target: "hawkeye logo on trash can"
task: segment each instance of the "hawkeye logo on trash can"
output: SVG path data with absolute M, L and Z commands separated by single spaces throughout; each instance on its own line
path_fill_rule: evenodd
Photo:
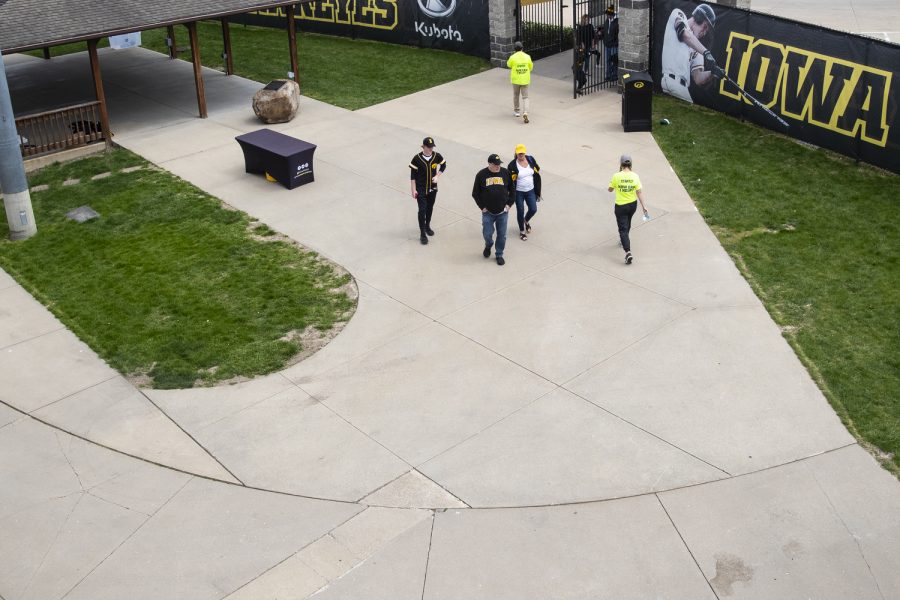
M 644 87 L 644 83 L 642 82 L 637 82 L 632 86 L 636 89 L 640 89 Z
M 304 163 L 297 166 L 296 172 L 294 176 L 296 178 L 304 175 L 310 172 L 310 163 Z

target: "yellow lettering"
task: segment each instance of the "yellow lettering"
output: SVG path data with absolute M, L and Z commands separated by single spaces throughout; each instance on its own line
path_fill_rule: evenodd
M 886 146 L 889 131 L 887 112 L 892 72 L 795 47 L 779 44 L 732 31 L 727 47 L 726 72 L 742 88 L 747 90 L 769 108 L 778 105 L 782 115 L 848 136 L 855 137 L 882 147 Z M 723 80 L 719 90 L 722 95 L 751 104 L 740 92 Z

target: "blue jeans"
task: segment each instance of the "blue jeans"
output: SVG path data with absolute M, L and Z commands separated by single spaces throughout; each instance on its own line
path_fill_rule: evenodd
M 618 48 L 617 46 L 605 46 L 606 70 L 606 80 L 617 79 Z
M 537 211 L 537 206 L 535 190 L 534 189 L 525 192 L 516 190 L 515 195 L 517 221 L 520 232 L 525 232 L 525 222 L 531 220 Z M 524 214 L 524 207 L 527 202 L 528 212 Z
M 489 248 L 494 245 L 493 234 L 495 227 L 497 234 L 495 256 L 499 258 L 503 256 L 507 235 L 508 212 L 504 211 L 499 214 L 493 214 L 489 212 L 482 213 L 483 236 L 485 243 L 485 247 Z

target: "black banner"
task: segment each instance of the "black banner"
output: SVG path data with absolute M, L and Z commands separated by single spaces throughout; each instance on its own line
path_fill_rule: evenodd
M 356 37 L 392 43 L 447 50 L 486 58 L 490 57 L 488 0 L 319 0 L 314 2 L 299 4 L 295 10 L 298 30 L 303 31 L 356 38 Z M 286 28 L 286 13 L 283 7 L 231 17 L 232 22 Z
M 900 46 L 803 23 L 716 4 L 703 4 L 686 0 L 659 0 L 654 7 L 653 40 L 653 77 L 662 92 L 745 119 L 790 136 L 900 173 L 900 109 Z

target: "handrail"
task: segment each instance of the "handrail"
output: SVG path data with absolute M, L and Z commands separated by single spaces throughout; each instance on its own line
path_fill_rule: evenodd
M 20 140 L 20 148 L 24 159 L 40 155 L 53 153 L 94 143 L 106 141 L 107 137 L 102 128 L 100 113 L 100 102 L 94 101 L 43 112 L 17 117 L 15 121 Z

